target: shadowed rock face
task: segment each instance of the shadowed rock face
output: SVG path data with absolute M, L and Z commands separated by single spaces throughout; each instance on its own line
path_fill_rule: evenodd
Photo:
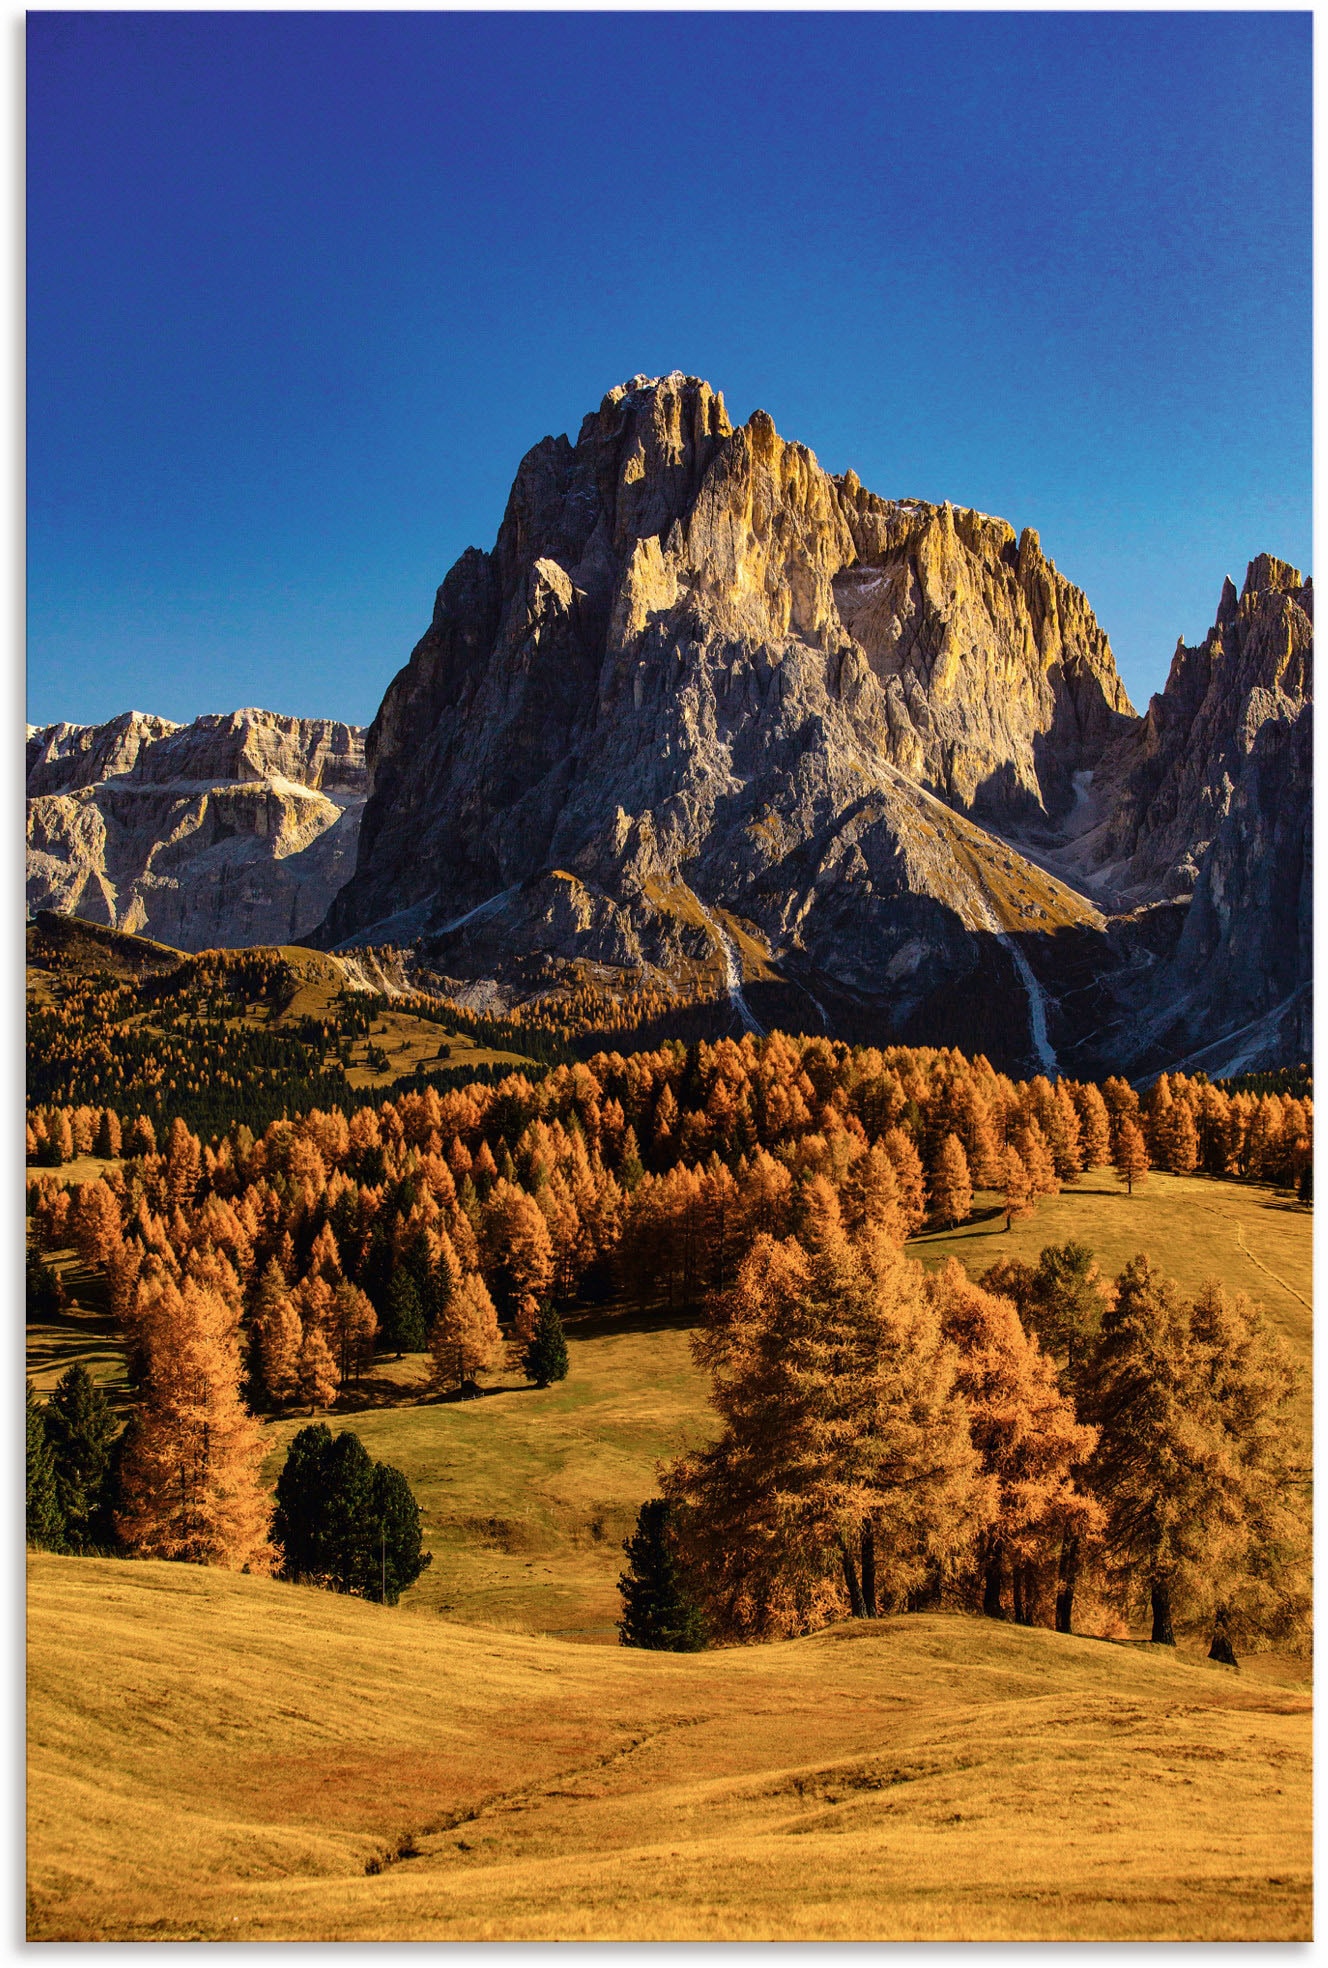
M 1308 713 L 1312 697 L 1313 587 L 1295 569 L 1265 553 L 1250 563 L 1242 594 L 1226 579 L 1213 626 L 1199 647 L 1177 646 L 1165 690 L 1151 699 L 1146 715 L 1105 750 L 1094 784 L 1096 825 L 1086 840 L 1085 864 L 1095 875 L 1099 890 L 1109 884 L 1122 900 L 1193 895 L 1209 850 L 1223 829 L 1247 766 L 1268 726 L 1292 725 Z
M 48 908 L 148 936 L 185 950 L 292 941 L 316 925 L 351 870 L 364 794 L 363 733 L 345 724 L 247 710 L 181 725 L 132 712 L 101 726 L 53 725 L 28 734 L 28 904 L 30 913 Z

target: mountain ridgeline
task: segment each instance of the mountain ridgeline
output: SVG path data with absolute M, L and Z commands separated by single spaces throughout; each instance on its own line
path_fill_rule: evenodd
M 180 724 L 130 711 L 100 726 L 57 725 L 27 729 L 27 893 L 29 917 L 48 909 L 168 943 L 185 951 L 291 941 L 316 927 L 352 867 L 365 786 L 363 731 L 341 723 L 248 709 Z
M 303 939 L 325 948 L 397 945 L 418 977 L 485 1011 L 571 996 L 611 1032 L 620 1000 L 643 990 L 662 1007 L 713 1001 L 715 1024 L 828 1032 L 848 1040 L 959 1045 L 1007 1069 L 1143 1075 L 1173 1063 L 1219 1075 L 1307 1058 L 1310 1041 L 1312 589 L 1296 570 L 1264 554 L 1251 562 L 1242 593 L 1228 581 L 1204 643 L 1177 649 L 1165 690 L 1137 715 L 1087 600 L 1044 557 L 1036 534 L 969 510 L 871 494 L 851 471 L 835 478 L 759 410 L 736 429 L 707 383 L 677 374 L 615 387 L 570 439 L 547 437 L 521 461 L 494 548 L 465 552 L 439 589 L 431 625 L 390 687 L 369 733 L 247 712 L 182 729 L 143 719 L 32 733 L 29 762 L 30 905 L 86 915 L 189 947 Z
M 829 1030 L 848 1038 L 960 1044 L 1013 1066 L 1141 1073 L 1185 1058 L 1217 1072 L 1304 1056 L 1309 1040 L 1311 586 L 1291 567 L 1262 554 L 1239 595 L 1227 581 L 1214 627 L 1198 650 L 1178 649 L 1166 690 L 1137 716 L 1088 602 L 1043 556 L 1036 534 L 974 512 L 870 494 L 852 472 L 834 478 L 759 411 L 736 429 L 707 383 L 677 374 L 613 389 L 577 436 L 545 439 L 521 462 L 494 550 L 465 552 L 440 588 L 431 626 L 390 688 L 365 742 L 369 784 L 354 875 L 337 896 L 317 941 L 409 944 L 458 991 L 485 986 L 505 1003 L 572 986 L 611 992 L 644 976 L 663 993 L 727 989 L 736 1021 Z

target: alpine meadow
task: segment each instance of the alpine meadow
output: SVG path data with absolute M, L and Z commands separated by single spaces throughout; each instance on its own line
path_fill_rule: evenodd
M 30 505 L 26 968 L 27 1939 L 63 1942 L 1307 1942 L 1312 1930 L 1313 591 L 1308 550 L 1308 24 L 1298 15 L 109 15 L 29 17 Z M 1235 66 L 1249 115 L 1213 143 L 1204 104 Z M 1002 244 L 975 225 L 977 184 L 1007 188 Z M 102 297 L 104 347 L 70 313 L 85 277 Z

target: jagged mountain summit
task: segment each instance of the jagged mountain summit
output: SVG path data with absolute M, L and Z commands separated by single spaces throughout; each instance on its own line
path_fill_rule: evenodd
M 852 472 L 834 478 L 760 410 L 737 429 L 706 382 L 676 374 L 612 389 L 576 438 L 546 438 L 522 460 L 494 549 L 464 553 L 439 589 L 432 624 L 391 686 L 366 741 L 370 786 L 354 875 L 334 901 L 319 942 L 415 942 L 436 971 L 508 1001 L 581 982 L 606 990 L 645 976 L 664 991 L 727 980 L 740 1019 L 821 1024 L 844 1035 L 980 1045 L 1006 1064 L 1142 1070 L 1295 1000 L 1309 974 L 1259 976 L 1239 955 L 1269 844 L 1263 817 L 1290 760 L 1263 728 L 1293 729 L 1309 694 L 1309 584 L 1266 556 L 1252 564 L 1246 591 L 1140 720 L 1086 599 L 1044 558 L 1036 535 L 975 512 L 868 493 Z M 1189 1024 L 1149 994 L 1160 979 L 1188 976 L 1215 940 L 1228 952 L 1230 1016 L 1191 988 Z M 1243 871 L 1238 923 L 1201 874 L 1212 856 Z M 1289 800 L 1305 822 L 1308 789 L 1292 776 Z
M 29 914 L 48 909 L 154 938 L 184 950 L 291 942 L 316 927 L 352 868 L 365 791 L 364 733 L 354 726 L 248 709 L 181 724 L 131 711 L 101 725 L 27 728 L 27 885 Z

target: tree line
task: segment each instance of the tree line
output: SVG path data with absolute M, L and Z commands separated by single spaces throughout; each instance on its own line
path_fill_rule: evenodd
M 372 1460 L 352 1430 L 333 1435 L 324 1423 L 300 1429 L 291 1444 L 272 1499 L 259 1498 L 258 1513 L 244 1513 L 244 1567 L 394 1605 L 432 1560 L 423 1550 L 418 1506 L 402 1471 Z M 27 1386 L 26 1501 L 27 1542 L 37 1548 L 80 1555 L 112 1555 L 140 1548 L 141 1500 L 134 1495 L 134 1472 L 141 1443 L 134 1422 L 122 1433 L 110 1404 L 80 1364 L 63 1374 L 46 1404 Z M 183 1517 L 175 1527 L 184 1541 L 150 1547 L 158 1555 L 205 1563 L 215 1559 L 214 1537 L 220 1518 L 214 1506 L 209 1524 L 201 1510 L 192 1528 L 203 1533 L 191 1544 Z M 253 1528 L 266 1512 L 266 1537 Z M 224 1446 L 234 1457 L 234 1434 Z M 185 1471 L 184 1485 L 198 1496 Z M 234 1535 L 235 1512 L 226 1528 Z
M 32 1114 L 30 1152 L 62 1161 L 99 1145 L 120 1164 L 72 1190 L 53 1172 L 30 1185 L 31 1236 L 39 1259 L 72 1246 L 104 1279 L 108 1303 L 126 1338 L 137 1431 L 125 1449 L 123 1534 L 135 1550 L 251 1565 L 267 1542 L 265 1507 L 256 1487 L 257 1413 L 324 1409 L 363 1378 L 376 1351 L 429 1351 L 436 1390 L 466 1392 L 479 1373 L 506 1360 L 543 1385 L 567 1366 L 556 1307 L 614 1293 L 687 1305 L 750 1283 L 753 1253 L 777 1247 L 794 1291 L 797 1249 L 818 1263 L 818 1210 L 862 1268 L 866 1250 L 896 1250 L 923 1222 L 956 1223 L 970 1212 L 974 1185 L 997 1190 L 1010 1222 L 1086 1168 L 1112 1164 L 1131 1187 L 1154 1158 L 1177 1168 L 1194 1152 L 1262 1171 L 1276 1151 L 1290 1173 L 1307 1155 L 1308 1103 L 1287 1096 L 1226 1096 L 1198 1081 L 1160 1080 L 1143 1099 L 1124 1082 L 1014 1081 L 949 1049 L 868 1048 L 777 1035 L 624 1054 L 403 1093 L 351 1111 L 316 1108 L 256 1131 L 241 1121 L 205 1142 L 177 1115 L 160 1139 L 147 1113 L 123 1126 L 113 1105 L 49 1109 Z
M 670 1649 L 806 1633 L 833 1620 L 946 1607 L 1072 1632 L 1077 1598 L 1129 1621 L 1146 1618 L 1153 1642 L 1174 1645 L 1177 1625 L 1203 1628 L 1213 1658 L 1234 1662 L 1237 1645 L 1303 1636 L 1309 1615 L 1307 1450 L 1293 1422 L 1300 1377 L 1284 1346 L 1249 1301 L 1212 1282 L 1189 1298 L 1139 1255 L 1108 1286 L 1082 1246 L 1046 1247 L 1037 1267 L 1003 1261 L 974 1284 L 954 1258 L 931 1276 L 900 1246 L 890 1223 L 844 1224 L 833 1189 L 819 1178 L 805 1191 L 795 1235 L 757 1238 L 729 1290 L 713 1297 L 693 1352 L 710 1373 L 720 1432 L 710 1447 L 678 1457 L 625 1545 L 623 1643 Z

